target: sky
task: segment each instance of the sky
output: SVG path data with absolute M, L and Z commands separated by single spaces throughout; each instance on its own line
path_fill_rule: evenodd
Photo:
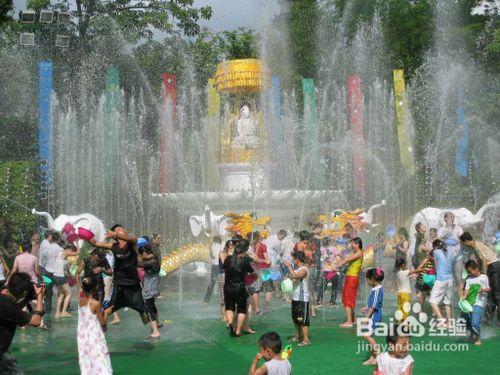
M 251 28 L 259 31 L 267 21 L 271 19 L 275 15 L 280 12 L 280 6 L 277 0 L 195 0 L 194 5 L 198 7 L 209 5 L 212 6 L 213 11 L 212 18 L 207 21 L 200 21 L 201 25 L 213 31 L 217 31 L 232 30 L 241 27 Z M 21 10 L 26 8 L 26 0 L 14 0 L 15 10 L 16 15 Z

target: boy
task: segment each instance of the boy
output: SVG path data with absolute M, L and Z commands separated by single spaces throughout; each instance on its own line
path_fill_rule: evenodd
M 412 356 L 408 354 L 408 350 L 410 342 L 410 336 L 403 332 L 406 328 L 400 326 L 390 330 L 391 334 L 387 336 L 386 341 L 388 345 L 389 351 L 377 355 L 376 359 L 376 363 L 374 371 L 374 375 L 413 375 L 413 370 L 414 360 Z
M 466 299 L 473 307 L 472 313 L 462 313 L 462 317 L 466 320 L 467 327 L 471 333 L 469 340 L 477 345 L 481 345 L 482 343 L 480 339 L 480 326 L 484 310 L 487 297 L 487 293 L 491 291 L 488 278 L 486 275 L 481 273 L 479 266 L 474 260 L 470 260 L 465 263 L 465 268 L 469 276 L 467 277 L 464 289 L 461 296 L 461 300 Z M 471 292 L 471 287 L 476 285 L 480 285 L 473 288 L 475 291 Z
M 291 375 L 291 363 L 286 359 L 282 359 L 280 354 L 282 346 L 282 343 L 279 335 L 274 332 L 268 332 L 261 336 L 259 340 L 259 346 L 260 350 L 255 357 L 249 371 L 249 375 L 262 375 L 266 374 L 271 375 Z M 258 363 L 261 358 L 264 358 L 266 362 L 261 367 L 257 368 Z
M 292 295 L 292 316 L 296 329 L 296 335 L 290 340 L 293 342 L 299 342 L 298 346 L 307 346 L 311 345 L 309 334 L 309 304 L 310 298 L 309 285 L 309 270 L 306 255 L 301 251 L 296 251 L 293 256 L 296 269 L 294 270 L 289 262 L 284 263 L 287 267 L 289 272 L 290 278 L 296 282 Z

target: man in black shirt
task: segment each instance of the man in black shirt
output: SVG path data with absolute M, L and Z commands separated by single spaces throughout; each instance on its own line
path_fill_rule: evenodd
M 106 234 L 106 238 L 112 238 L 116 242 L 96 242 L 94 238 L 89 241 L 95 247 L 110 249 L 115 257 L 113 285 L 113 290 L 111 300 L 108 308 L 110 312 L 114 312 L 124 307 L 129 307 L 137 311 L 141 316 L 143 323 L 147 324 L 149 320 L 144 304 L 142 296 L 142 290 L 137 270 L 138 264 L 138 255 L 136 247 L 137 242 L 137 238 L 128 234 L 121 225 L 116 224 Z
M 17 374 L 23 374 L 23 372 L 19 367 L 16 360 L 9 351 L 17 327 L 29 325 L 34 326 L 38 326 L 42 323 L 44 288 L 43 286 L 37 296 L 29 275 L 25 273 L 16 273 L 11 276 L 8 287 L 0 291 L 0 374 L 10 375 Z M 23 310 L 27 303 L 34 298 L 37 300 L 36 307 L 32 314 L 24 311 Z

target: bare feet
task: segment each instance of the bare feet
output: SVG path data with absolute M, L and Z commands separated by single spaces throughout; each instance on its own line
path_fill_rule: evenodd
M 475 341 L 474 345 L 481 346 L 482 344 L 481 340 L 479 339 L 476 341 Z
M 341 324 L 339 324 L 339 327 L 344 328 L 351 328 L 353 327 L 353 323 L 351 322 L 345 322 Z
M 71 317 L 72 315 L 66 312 L 64 313 L 63 313 L 60 315 L 62 318 Z
M 56 318 L 60 318 L 61 316 L 61 314 L 57 313 L 56 313 L 54 317 Z
M 298 347 L 310 346 L 311 344 L 311 342 L 309 341 L 304 341 L 306 340 L 302 341 L 298 344 Z
M 120 323 L 120 319 L 114 319 L 109 323 L 112 325 L 118 324 Z

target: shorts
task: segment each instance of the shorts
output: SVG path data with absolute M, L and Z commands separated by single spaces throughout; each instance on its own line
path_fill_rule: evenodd
M 260 279 L 256 279 L 254 282 L 246 287 L 248 294 L 253 295 L 251 294 L 259 293 L 262 287 L 262 285 Z
M 309 302 L 298 301 L 292 300 L 291 311 L 292 315 L 292 319 L 294 323 L 300 326 L 308 326 L 310 325 L 309 316 Z
M 268 293 L 273 292 L 273 288 L 272 281 L 268 280 L 270 281 L 264 281 L 263 280 L 261 289 L 264 293 Z
M 402 320 L 406 319 L 409 315 L 409 311 L 405 312 L 403 309 L 403 305 L 406 303 L 410 303 L 411 299 L 411 294 L 407 292 L 398 292 L 397 295 L 397 308 L 398 310 L 403 312 L 403 316 Z
M 53 281 L 56 286 L 60 286 L 65 284 L 66 282 L 67 284 L 67 278 L 64 276 L 55 276 L 55 274 L 52 278 Z
M 6 280 L 4 279 L 5 280 L 0 280 L 0 290 L 1 290 L 5 288 Z
M 416 290 L 420 291 L 421 292 L 429 292 L 433 289 L 431 287 L 425 284 L 421 283 L 417 281 L 417 283 L 415 285 Z
M 220 305 L 225 305 L 224 294 L 225 275 L 224 271 L 219 274 L 219 301 Z
M 247 304 L 248 294 L 246 289 L 242 286 L 240 287 L 225 287 L 224 290 L 225 310 L 235 311 L 239 314 L 247 314 Z
M 429 304 L 439 304 L 442 302 L 446 305 L 451 305 L 452 293 L 453 282 L 451 279 L 443 281 L 436 280 L 432 289 L 429 299 Z
M 122 285 L 114 285 L 111 298 L 108 306 L 113 306 L 113 312 L 114 312 L 124 307 L 128 307 L 133 309 L 143 315 L 146 311 L 142 295 L 142 291 L 140 285 L 132 285 L 128 286 Z
M 354 276 L 347 275 L 345 278 L 344 284 L 342 292 L 342 302 L 344 306 L 350 308 L 354 309 L 356 305 L 357 294 L 358 290 L 358 277 Z

